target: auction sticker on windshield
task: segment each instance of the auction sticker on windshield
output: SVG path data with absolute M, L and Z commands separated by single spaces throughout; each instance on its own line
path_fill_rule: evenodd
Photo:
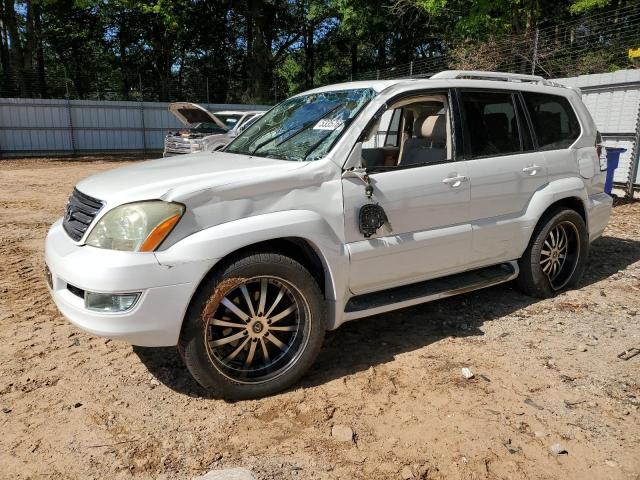
M 340 119 L 323 119 L 318 122 L 313 128 L 315 130 L 334 130 L 340 127 L 344 122 Z

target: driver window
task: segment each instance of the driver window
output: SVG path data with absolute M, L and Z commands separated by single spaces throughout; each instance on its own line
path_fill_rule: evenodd
M 363 166 L 368 167 L 376 167 L 380 166 L 389 167 L 432 164 L 446 161 L 452 159 L 452 153 L 450 119 L 447 97 L 443 95 L 429 95 L 402 101 L 393 105 L 383 114 L 378 123 L 374 125 L 368 136 L 369 140 L 363 144 L 362 152 Z

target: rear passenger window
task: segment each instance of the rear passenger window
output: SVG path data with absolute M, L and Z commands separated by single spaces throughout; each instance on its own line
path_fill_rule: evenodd
M 567 149 L 578 137 L 580 133 L 580 125 L 568 100 L 564 97 L 535 93 L 523 92 L 523 96 L 527 105 L 540 150 Z
M 477 157 L 517 153 L 522 151 L 517 117 L 512 95 L 508 93 L 484 92 L 462 92 L 461 96 L 464 113 L 466 130 L 472 156 Z

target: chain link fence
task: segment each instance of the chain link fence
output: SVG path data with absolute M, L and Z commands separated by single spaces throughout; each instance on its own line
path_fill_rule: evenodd
M 490 38 L 481 42 L 468 41 L 448 46 L 445 53 L 428 58 L 424 58 L 386 68 L 366 71 L 351 77 L 354 80 L 391 79 L 402 78 L 425 77 L 446 69 L 481 70 L 535 74 L 548 78 L 571 77 L 585 74 L 602 73 L 615 70 L 640 67 L 640 62 L 629 58 L 629 49 L 640 47 L 640 1 L 626 7 L 582 17 L 560 25 L 546 26 L 544 22 L 524 34 Z

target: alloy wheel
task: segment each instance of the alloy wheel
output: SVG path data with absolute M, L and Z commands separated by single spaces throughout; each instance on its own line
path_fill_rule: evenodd
M 542 272 L 546 275 L 553 290 L 559 290 L 567 284 L 576 269 L 580 253 L 580 248 L 579 235 L 577 229 L 573 223 L 565 221 L 552 227 L 544 241 L 540 254 L 540 265 Z
M 270 276 L 258 276 L 233 282 L 218 295 L 219 301 L 205 309 L 205 342 L 208 355 L 215 368 L 228 378 L 238 383 L 260 383 L 271 380 L 283 374 L 296 363 L 308 343 L 310 323 L 309 318 L 310 313 L 307 301 L 298 289 L 292 284 L 284 279 Z

